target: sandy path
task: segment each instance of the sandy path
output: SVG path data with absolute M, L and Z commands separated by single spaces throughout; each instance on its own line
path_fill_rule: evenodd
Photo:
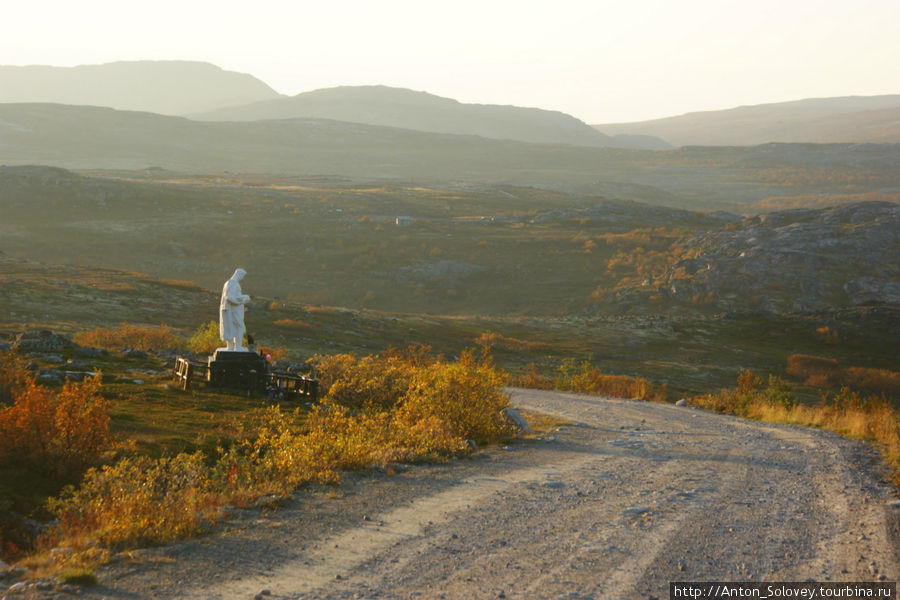
M 826 432 L 746 421 L 687 408 L 549 392 L 512 389 L 513 405 L 567 418 L 573 423 L 547 439 L 524 441 L 479 453 L 478 458 L 435 466 L 417 466 L 393 476 L 376 472 L 351 475 L 342 488 L 305 490 L 277 511 L 246 511 L 213 536 L 139 553 L 136 561 L 120 561 L 99 574 L 103 582 L 84 597 L 131 598 L 249 599 L 266 589 L 272 598 L 660 598 L 668 596 L 668 582 L 700 580 L 871 581 L 883 575 L 893 581 L 898 575 L 897 509 L 890 506 L 897 492 L 877 479 L 878 459 L 867 446 Z

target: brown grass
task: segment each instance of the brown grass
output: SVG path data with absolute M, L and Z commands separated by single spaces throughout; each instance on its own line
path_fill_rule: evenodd
M 837 360 L 823 357 L 800 354 L 793 354 L 787 358 L 787 374 L 802 380 L 808 385 L 815 387 L 826 388 L 842 385 L 867 393 L 878 394 L 884 394 L 890 397 L 900 398 L 900 373 L 891 370 L 860 367 L 841 367 Z
M 129 348 L 146 351 L 156 351 L 183 345 L 183 341 L 171 328 L 164 324 L 157 327 L 145 327 L 123 322 L 118 328 L 98 328 L 77 334 L 73 337 L 73 341 L 79 345 L 102 348 L 113 351 L 118 351 L 124 348 Z

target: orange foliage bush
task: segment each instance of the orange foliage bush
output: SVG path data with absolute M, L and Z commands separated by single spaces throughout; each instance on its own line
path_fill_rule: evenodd
M 787 373 L 802 380 L 807 381 L 810 386 L 815 384 L 811 381 L 819 382 L 823 382 L 827 385 L 833 385 L 839 380 L 840 374 L 840 368 L 836 360 L 816 356 L 800 354 L 793 354 L 788 357 L 787 362 Z
M 893 371 L 882 369 L 877 369 L 858 367 L 850 367 L 844 370 L 843 378 L 843 382 L 850 387 L 872 393 L 887 394 L 895 398 L 900 398 L 900 373 Z
M 0 405 L 7 405 L 12 403 L 16 392 L 24 389 L 34 383 L 34 377 L 32 373 L 26 369 L 24 363 L 19 359 L 15 353 L 0 353 Z
M 100 375 L 80 383 L 68 383 L 58 393 L 30 382 L 22 391 L 15 394 L 15 402 L 10 406 L 0 410 L 0 458 L 27 461 L 37 468 L 59 474 L 79 472 L 97 460 L 110 443 L 108 403 L 99 392 Z
M 529 363 L 528 369 L 524 374 L 520 375 L 514 379 L 512 385 L 525 388 L 549 390 L 554 389 L 554 382 L 553 378 L 540 374 L 537 369 L 535 363 Z
M 127 348 L 149 351 L 162 350 L 168 348 L 177 347 L 183 344 L 183 340 L 173 332 L 171 328 L 163 324 L 157 328 L 143 327 L 127 323 L 123 323 L 116 329 L 100 328 L 77 334 L 73 339 L 78 345 L 103 348 L 109 350 L 116 351 Z
M 886 394 L 893 397 L 900 397 L 900 373 L 890 370 L 859 367 L 852 367 L 842 368 L 837 360 L 809 355 L 795 354 L 788 357 L 787 362 L 787 373 L 802 380 L 808 385 L 816 387 L 834 387 L 840 385 L 848 386 L 854 389 L 877 394 Z

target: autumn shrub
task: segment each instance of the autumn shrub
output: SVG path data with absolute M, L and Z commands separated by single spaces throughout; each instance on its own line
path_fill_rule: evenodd
M 560 365 L 554 383 L 554 388 L 559 390 L 606 395 L 614 397 L 658 401 L 666 401 L 668 392 L 665 385 L 655 386 L 647 379 L 618 375 L 611 375 L 605 374 L 587 361 L 583 361 L 580 366 L 576 366 L 574 359 L 567 359 Z
M 550 390 L 555 387 L 553 378 L 540 374 L 534 363 L 529 363 L 527 370 L 522 374 L 516 377 L 512 381 L 512 385 L 524 388 Z
M 194 534 L 206 526 L 215 515 L 214 493 L 210 486 L 209 472 L 200 453 L 188 454 L 183 453 L 171 458 L 153 459 L 143 456 L 122 459 L 114 465 L 89 470 L 78 488 L 68 487 L 61 497 L 51 502 L 51 508 L 56 514 L 59 524 L 52 533 L 56 540 L 75 549 L 97 543 L 108 548 L 136 547 L 164 543 Z
M 798 354 L 793 354 L 787 358 L 787 373 L 792 376 L 803 380 L 806 385 L 823 388 L 830 388 L 840 386 L 847 386 L 867 393 L 884 394 L 896 398 L 900 398 L 900 372 L 882 369 L 859 367 L 841 367 L 837 360 L 817 356 Z
M 356 409 L 362 409 L 370 411 L 385 410 L 396 405 L 409 387 L 413 372 L 413 368 L 398 357 L 386 356 L 368 356 L 346 363 L 340 375 L 330 386 L 324 401 Z
M 57 392 L 31 382 L 23 389 L 14 393 L 13 405 L 0 409 L 0 458 L 26 461 L 39 470 L 57 474 L 70 474 L 79 472 L 96 461 L 110 443 L 108 402 L 100 393 L 100 375 L 79 383 L 70 382 Z
M 356 364 L 358 360 L 354 355 L 346 353 L 326 355 L 315 355 L 308 361 L 313 365 L 315 375 L 319 382 L 319 394 L 324 397 L 330 390 L 334 382 L 341 378 L 343 374 Z
M 456 363 L 438 363 L 416 371 L 398 410 L 398 418 L 408 429 L 430 420 L 433 427 L 442 422 L 448 434 L 461 439 L 495 440 L 511 433 L 510 425 L 500 412 L 509 405 L 509 398 L 499 389 L 506 381 L 506 374 L 493 366 L 486 355 L 479 359 L 472 350 L 463 353 Z
M 34 382 L 34 375 L 25 367 L 25 363 L 13 352 L 4 353 L 0 351 L 0 405 L 8 405 L 12 403 L 16 392 L 20 391 L 26 388 Z
M 885 394 L 900 400 L 900 372 L 883 369 L 878 369 L 858 367 L 849 367 L 844 370 L 842 380 L 845 385 L 866 392 L 878 394 Z
M 183 341 L 171 328 L 164 324 L 156 328 L 140 326 L 122 322 L 118 328 L 97 328 L 74 335 L 73 341 L 79 345 L 103 348 L 108 350 L 117 351 L 125 348 L 129 348 L 146 351 L 157 351 L 182 345 Z
M 786 373 L 811 385 L 829 386 L 836 384 L 840 378 L 840 368 L 837 360 L 816 356 L 800 354 L 793 354 L 788 357 Z
M 211 354 L 223 344 L 220 339 L 219 324 L 214 321 L 210 321 L 199 326 L 191 336 L 187 339 L 187 349 L 196 354 Z

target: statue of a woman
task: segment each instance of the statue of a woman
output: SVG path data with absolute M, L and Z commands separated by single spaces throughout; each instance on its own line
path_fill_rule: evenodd
M 250 296 L 242 294 L 240 283 L 246 273 L 243 269 L 238 268 L 229 280 L 224 284 L 220 302 L 220 339 L 226 342 L 226 351 L 247 351 L 242 345 L 242 340 L 245 332 L 244 315 L 244 305 L 250 301 Z

